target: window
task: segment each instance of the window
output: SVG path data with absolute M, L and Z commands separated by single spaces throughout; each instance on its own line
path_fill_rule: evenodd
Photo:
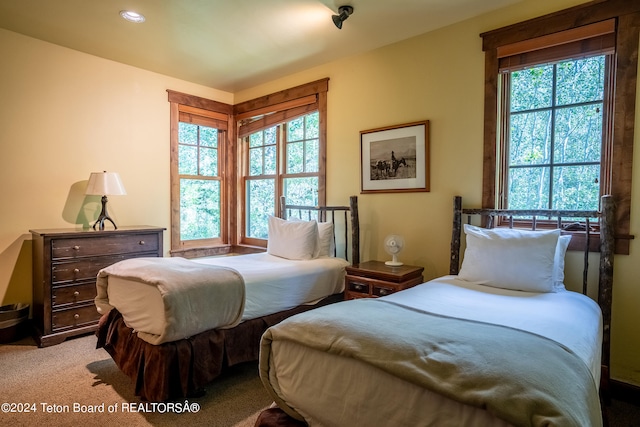
M 222 180 L 219 174 L 219 154 L 218 137 L 221 132 L 217 129 L 190 123 L 179 122 L 178 139 L 178 167 L 180 198 L 180 240 L 185 241 L 220 239 L 222 226 L 221 217 L 221 184 Z
M 230 149 L 228 134 L 229 122 L 231 118 L 231 106 L 168 90 L 171 107 L 171 156 L 170 160 L 171 178 L 171 253 L 189 257 L 216 254 L 220 251 L 207 249 L 217 246 L 229 245 L 229 228 L 228 221 L 230 205 L 227 201 L 227 191 L 230 179 L 224 174 Z
M 640 5 L 618 0 L 609 0 L 605 2 L 591 2 L 531 20 L 482 34 L 485 57 L 485 110 L 483 188 L 482 207 L 582 209 L 598 208 L 599 195 L 612 194 L 616 204 L 616 253 L 629 254 L 631 187 L 638 48 Z M 572 85 L 571 78 L 582 82 L 579 86 Z
M 279 215 L 279 199 L 284 196 L 287 204 L 323 206 L 325 202 L 326 114 L 326 93 L 328 89 L 328 79 L 324 79 L 236 105 L 235 109 L 238 126 L 240 177 L 238 220 L 238 243 L 245 245 L 266 247 L 268 216 Z
M 265 129 L 251 134 L 244 139 L 246 170 L 244 174 L 246 207 L 245 228 L 247 238 L 264 239 L 268 237 L 268 217 L 277 213 L 276 209 L 280 196 L 284 195 L 288 204 L 318 206 L 319 166 L 319 112 L 314 112 L 282 124 Z
M 601 192 L 600 185 L 603 132 L 603 118 L 605 94 L 605 70 L 610 62 L 604 54 L 582 59 L 556 62 L 503 73 L 501 86 L 505 94 L 501 97 L 506 100 L 504 119 L 509 130 L 505 136 L 504 147 L 506 164 L 503 175 L 502 206 L 512 209 L 547 209 L 598 210 Z

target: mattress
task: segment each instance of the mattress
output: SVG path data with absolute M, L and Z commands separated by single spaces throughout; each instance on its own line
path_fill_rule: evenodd
M 510 425 L 483 409 L 463 404 L 396 377 L 373 366 L 359 361 L 316 350 L 293 341 L 273 341 L 272 346 L 268 382 L 280 399 L 305 418 L 310 425 L 376 425 L 503 426 Z M 600 309 L 596 303 L 583 295 L 568 291 L 539 294 L 492 288 L 459 280 L 454 276 L 446 276 L 383 298 L 395 304 L 434 314 L 502 325 L 531 332 L 552 339 L 572 350 L 589 367 L 596 388 L 599 384 L 602 324 Z
M 342 292 L 344 288 L 344 272 L 348 262 L 341 258 L 323 257 L 310 260 L 290 260 L 262 253 L 236 256 L 212 257 L 193 259 L 194 262 L 231 268 L 239 272 L 244 279 L 246 298 L 242 320 L 245 321 L 292 308 L 304 304 L 312 304 L 329 295 Z M 109 304 L 118 309 L 128 326 L 137 331 L 144 331 L 150 334 L 161 334 L 164 328 L 164 306 L 161 295 L 155 287 L 148 286 L 138 281 L 117 277 L 111 277 L 108 284 Z

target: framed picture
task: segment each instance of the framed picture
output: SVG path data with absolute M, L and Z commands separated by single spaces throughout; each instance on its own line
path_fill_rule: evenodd
M 429 184 L 429 121 L 417 122 L 382 128 L 360 131 L 361 147 L 361 193 L 408 192 L 425 192 L 430 191 Z

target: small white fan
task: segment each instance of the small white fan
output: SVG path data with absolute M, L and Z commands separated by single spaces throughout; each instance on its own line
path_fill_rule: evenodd
M 387 253 L 393 256 L 391 261 L 386 261 L 385 264 L 391 266 L 400 266 L 404 264 L 398 260 L 397 256 L 402 250 L 404 246 L 404 240 L 400 235 L 391 234 L 384 239 L 384 247 Z

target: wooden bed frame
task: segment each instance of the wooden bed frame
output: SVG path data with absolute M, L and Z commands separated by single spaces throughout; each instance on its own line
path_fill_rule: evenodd
M 595 246 L 600 253 L 598 283 L 598 303 L 602 311 L 603 323 L 603 332 L 601 368 L 600 395 L 604 402 L 608 405 L 610 397 L 610 351 L 611 317 L 615 239 L 615 204 L 612 196 L 606 195 L 601 198 L 600 211 L 565 210 L 520 210 L 498 209 L 463 209 L 461 196 L 454 197 L 454 210 L 451 249 L 450 274 L 458 274 L 460 263 L 460 253 L 462 222 L 463 215 L 467 215 L 469 223 L 472 215 L 480 215 L 483 219 L 483 227 L 492 228 L 500 223 L 512 228 L 517 217 L 529 217 L 533 231 L 538 227 L 555 228 L 562 228 L 562 234 L 572 234 L 572 241 L 577 240 L 582 244 L 584 255 L 582 293 L 587 296 L 587 274 L 589 266 L 588 256 Z M 594 245 L 593 241 L 598 242 L 597 238 L 592 240 L 592 231 L 591 220 L 599 225 L 599 245 Z M 582 224 L 566 221 L 574 218 L 585 219 Z M 572 244 L 569 248 L 577 246 Z
M 261 336 L 267 328 L 295 314 L 325 305 L 343 300 L 343 293 L 331 295 L 314 305 L 304 305 L 288 310 L 243 322 L 234 328 L 209 330 L 188 338 L 159 345 L 153 345 L 137 337 L 133 330 L 126 326 L 120 313 L 115 309 L 101 317 L 96 334 L 98 338 L 97 348 L 104 348 L 111 356 L 121 370 L 135 382 L 135 394 L 145 401 L 162 401 L 200 395 L 204 392 L 204 387 L 232 365 L 258 360 Z M 346 260 L 350 241 L 352 263 L 359 263 L 359 225 L 357 197 L 351 196 L 349 206 L 329 206 L 315 207 L 287 205 L 282 199 L 281 204 L 281 218 L 296 214 L 300 217 L 316 218 L 320 221 L 331 221 L 335 226 L 340 225 L 338 213 L 343 213 L 345 234 L 345 256 Z M 348 229 L 351 229 L 351 240 L 348 239 Z M 336 238 L 334 231 L 334 243 Z
M 587 294 L 588 253 L 596 247 L 600 253 L 598 303 L 601 308 L 603 320 L 602 365 L 600 391 L 604 421 L 606 426 L 606 405 L 609 401 L 609 378 L 611 310 L 613 278 L 615 207 L 612 196 L 602 196 L 600 211 L 565 210 L 518 210 L 496 209 L 462 209 L 462 198 L 457 195 L 454 199 L 451 247 L 450 274 L 457 275 L 460 267 L 460 258 L 462 222 L 464 214 L 470 224 L 472 215 L 481 215 L 482 226 L 488 228 L 499 226 L 513 227 L 517 222 L 517 218 L 525 217 L 530 229 L 555 228 L 562 228 L 562 234 L 570 234 L 572 238 L 571 248 L 582 245 L 584 252 L 583 285 L 582 294 Z M 255 427 L 298 427 L 305 424 L 296 420 L 277 407 L 272 407 L 262 412 L 255 423 Z M 599 245 L 593 243 L 598 241 L 593 232 L 592 222 L 599 223 Z M 575 223 L 579 219 L 583 223 Z

